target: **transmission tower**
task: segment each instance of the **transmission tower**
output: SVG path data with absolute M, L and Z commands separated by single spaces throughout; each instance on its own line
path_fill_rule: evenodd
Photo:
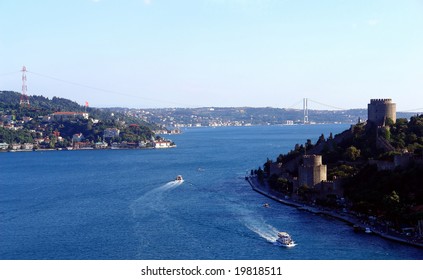
M 30 107 L 30 103 L 29 99 L 27 95 L 27 87 L 26 82 L 27 80 L 26 75 L 26 71 L 27 71 L 25 66 L 24 65 L 21 71 L 22 71 L 22 93 L 20 99 L 20 105 L 24 107 L 26 107 L 25 106 L 29 108 Z
M 303 101 L 303 103 L 304 117 L 303 122 L 304 124 L 308 124 L 309 123 L 308 108 L 308 98 L 304 98 Z

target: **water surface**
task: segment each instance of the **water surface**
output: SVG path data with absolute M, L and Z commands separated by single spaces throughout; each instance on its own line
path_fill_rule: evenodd
M 177 148 L 162 150 L 106 150 L 16 153 L 0 153 L 0 259 L 299 259 L 423 259 L 422 250 L 369 235 L 355 234 L 350 227 L 338 221 L 304 212 L 275 202 L 253 191 L 244 179 L 246 172 L 263 164 L 267 158 L 274 159 L 281 153 L 286 153 L 297 143 L 305 143 L 308 138 L 315 142 L 321 134 L 340 133 L 349 125 L 315 125 L 311 126 L 233 127 L 186 129 L 183 134 L 168 136 L 177 143 Z M 277 232 L 282 230 L 290 233 L 299 245 L 290 249 L 279 247 L 274 244 Z M 179 173 L 185 178 L 182 184 L 173 181 Z M 262 207 L 263 203 L 270 203 L 269 209 Z

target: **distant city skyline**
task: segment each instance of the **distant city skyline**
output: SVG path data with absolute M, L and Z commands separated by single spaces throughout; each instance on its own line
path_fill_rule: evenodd
M 418 0 L 395 1 L 391 0 L 356 1 L 330 0 L 317 1 L 271 0 L 122 0 L 33 1 L 15 0 L 2 0 L 0 4 L 2 10 L 0 40 L 0 89 L 21 92 L 21 68 L 26 65 L 28 95 L 56 96 L 73 100 L 83 105 L 87 100 L 92 107 L 160 108 L 169 107 L 259 107 L 302 108 L 302 98 L 318 101 L 309 105 L 310 109 L 324 109 L 339 108 L 366 108 L 371 98 L 391 98 L 397 105 L 397 111 L 423 111 L 423 57 L 421 53 L 423 46 L 423 2 Z

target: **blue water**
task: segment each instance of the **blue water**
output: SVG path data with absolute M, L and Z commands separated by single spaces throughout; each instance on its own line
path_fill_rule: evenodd
M 13 153 L 0 153 L 0 259 L 302 259 L 423 259 L 423 250 L 400 244 L 369 235 L 356 234 L 344 223 L 298 210 L 275 202 L 253 191 L 244 179 L 246 171 L 263 164 L 267 158 L 274 159 L 281 153 L 286 153 L 297 143 L 305 143 L 308 138 L 316 141 L 320 134 L 339 133 L 349 125 L 317 125 L 303 126 L 195 128 L 185 130 L 183 134 L 170 136 L 178 145 L 176 149 L 158 150 L 123 150 Z M 274 245 L 276 233 L 283 230 L 290 232 L 299 246 L 287 249 Z M 177 174 L 183 175 L 185 180 L 182 184 L 173 182 Z M 263 203 L 270 203 L 270 208 L 262 207 Z

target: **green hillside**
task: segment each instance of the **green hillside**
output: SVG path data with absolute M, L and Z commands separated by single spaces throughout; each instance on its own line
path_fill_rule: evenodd
M 0 91 L 0 142 L 11 144 L 33 143 L 35 139 L 46 138 L 55 140 L 60 135 L 64 140 L 60 142 L 56 141 L 49 141 L 50 148 L 58 148 L 68 146 L 71 141 L 74 134 L 81 133 L 83 134 L 85 141 L 96 142 L 102 140 L 104 130 L 107 128 L 118 128 L 121 132 L 118 138 L 112 140 L 120 142 L 122 141 L 135 142 L 150 140 L 155 134 L 151 131 L 157 126 L 147 123 L 139 118 L 133 117 L 121 112 L 116 112 L 106 109 L 99 109 L 82 106 L 75 102 L 64 98 L 54 97 L 51 99 L 41 96 L 29 96 L 30 107 L 20 105 L 21 94 L 16 92 L 8 91 Z M 85 112 L 89 114 L 89 119 L 60 120 L 52 119 L 46 121 L 45 117 L 58 112 Z

